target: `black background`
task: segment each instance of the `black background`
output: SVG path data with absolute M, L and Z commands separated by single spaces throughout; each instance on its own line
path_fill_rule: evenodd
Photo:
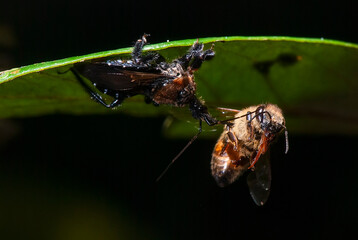
M 272 161 L 273 179 L 271 195 L 265 207 L 257 207 L 250 198 L 244 177 L 225 189 L 218 188 L 210 175 L 210 159 L 215 140 L 198 140 L 190 147 L 158 184 L 155 179 L 188 140 L 167 140 L 160 134 L 164 118 L 134 118 L 122 115 L 110 116 L 86 116 L 80 117 L 55 115 L 28 119 L 17 119 L 1 122 L 2 142 L 0 149 L 0 230 L 5 239 L 156 239 L 188 239 L 291 238 L 295 237 L 320 238 L 332 236 L 340 237 L 352 235 L 358 223 L 357 163 L 355 151 L 358 141 L 356 136 L 330 136 L 290 135 L 290 152 L 285 156 L 282 138 L 272 149 Z M 162 3 L 129 1 L 125 2 L 29 1 L 8 1 L 1 8 L 0 22 L 3 38 L 9 34 L 11 41 L 0 41 L 1 68 L 7 68 L 78 55 L 130 46 L 145 32 L 151 34 L 149 41 L 153 43 L 190 38 L 233 35 L 250 36 L 269 35 L 326 38 L 357 43 L 356 18 L 357 4 L 352 1 L 259 1 L 215 2 L 174 1 Z

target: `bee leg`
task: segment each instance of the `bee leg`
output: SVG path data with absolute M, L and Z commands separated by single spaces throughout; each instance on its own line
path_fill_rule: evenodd
M 253 116 L 252 118 L 252 114 L 249 110 L 246 115 L 247 124 L 247 128 L 250 133 L 249 138 L 250 142 L 253 137 L 253 128 L 251 124 L 251 123 L 254 118 Z
M 254 131 L 252 125 L 251 127 L 251 123 L 249 127 L 250 133 L 249 140 L 251 141 L 253 139 L 254 135 Z
M 264 134 L 261 138 L 260 145 L 259 145 L 257 153 L 255 157 L 250 163 L 250 165 L 248 169 L 249 169 L 253 168 L 257 161 L 259 160 L 260 156 L 264 154 L 265 153 L 266 153 L 268 145 L 267 137 Z
M 226 141 L 221 150 L 219 155 L 222 156 L 227 149 L 228 145 L 228 142 Z
M 231 131 L 231 127 L 229 126 L 227 126 L 227 134 L 229 141 L 231 141 L 232 142 L 234 146 L 234 150 L 237 151 L 238 149 L 238 139 L 235 134 Z

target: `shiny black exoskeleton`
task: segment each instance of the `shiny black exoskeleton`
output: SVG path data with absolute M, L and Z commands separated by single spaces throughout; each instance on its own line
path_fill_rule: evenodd
M 194 80 L 194 72 L 199 69 L 203 62 L 214 57 L 215 53 L 212 49 L 203 50 L 204 45 L 196 41 L 185 55 L 169 63 L 165 61 L 161 55 L 155 52 L 150 52 L 146 54 L 142 54 L 142 49 L 147 42 L 146 38 L 148 35 L 144 34 L 135 44 L 131 54 L 132 58 L 128 60 L 119 59 L 93 62 L 76 63 L 71 70 L 84 88 L 86 89 L 93 99 L 108 108 L 113 108 L 120 105 L 125 99 L 139 94 L 145 96 L 145 101 L 155 105 L 166 104 L 178 107 L 183 107 L 188 105 L 193 117 L 201 122 L 204 121 L 209 125 L 214 125 L 219 122 L 209 114 L 207 108 L 196 96 L 196 84 Z M 83 77 L 89 79 L 98 90 L 104 94 L 112 96 L 115 100 L 111 103 L 107 103 L 96 91 L 83 81 Z

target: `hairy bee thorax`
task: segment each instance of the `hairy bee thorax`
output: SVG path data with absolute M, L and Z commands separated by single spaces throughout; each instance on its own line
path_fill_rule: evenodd
M 259 160 L 268 150 L 271 143 L 282 130 L 286 130 L 285 121 L 280 108 L 272 104 L 261 104 L 263 105 L 252 106 L 244 109 L 238 112 L 233 119 L 228 121 L 224 128 L 224 130 L 214 148 L 212 155 L 211 166 L 212 174 L 218 185 L 222 187 L 232 183 L 241 175 L 249 169 L 255 170 L 255 165 Z M 286 152 L 288 148 L 288 141 L 286 144 Z

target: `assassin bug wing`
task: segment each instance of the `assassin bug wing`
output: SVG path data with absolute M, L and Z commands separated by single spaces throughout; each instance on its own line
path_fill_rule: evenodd
M 256 163 L 254 171 L 250 172 L 247 178 L 247 183 L 249 187 L 251 197 L 258 206 L 263 206 L 269 197 L 271 184 L 271 171 L 270 160 L 269 156 L 270 156 L 269 152 L 266 152 L 265 154 L 261 156 L 258 162 Z
M 149 72 L 127 69 L 122 68 L 124 67 L 110 65 L 105 62 L 100 62 L 96 63 L 92 63 L 80 64 L 74 66 L 75 71 L 76 71 L 89 80 L 97 86 L 106 89 L 110 89 L 114 91 L 130 90 L 137 87 L 150 85 L 155 82 L 163 78 L 169 78 L 162 74 L 161 74 L 159 70 L 153 69 L 153 71 Z

